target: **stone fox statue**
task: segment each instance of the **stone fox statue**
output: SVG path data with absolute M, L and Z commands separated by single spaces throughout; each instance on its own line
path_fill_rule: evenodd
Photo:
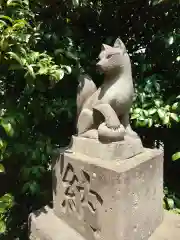
M 115 42 L 113 47 L 103 44 L 99 57 L 99 61 L 96 66 L 104 73 L 104 82 L 97 90 L 96 86 L 92 80 L 88 75 L 80 76 L 79 81 L 77 100 L 77 127 L 78 135 L 84 137 L 98 139 L 103 141 L 112 142 L 123 140 L 125 136 L 137 137 L 137 135 L 131 128 L 129 122 L 129 112 L 132 105 L 134 92 L 130 59 L 126 50 L 124 43 L 118 38 Z

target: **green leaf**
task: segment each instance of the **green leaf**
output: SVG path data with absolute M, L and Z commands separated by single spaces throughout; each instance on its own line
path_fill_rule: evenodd
M 2 127 L 3 127 L 6 132 L 7 135 L 9 136 L 13 136 L 14 135 L 14 131 L 12 127 L 11 123 L 9 123 L 1 122 Z
M 9 0 L 7 1 L 7 5 L 8 7 L 17 6 L 22 6 L 23 4 L 27 6 L 29 5 L 29 1 L 27 0 Z
M 153 123 L 153 120 L 152 119 L 148 119 L 148 126 L 149 128 L 152 127 Z
M 144 115 L 147 117 L 149 116 L 149 112 L 147 110 L 143 110 Z
M 64 75 L 64 71 L 60 69 L 60 70 L 55 71 L 54 75 L 56 80 L 60 80 L 63 79 Z
M 177 114 L 173 113 L 170 113 L 171 118 L 177 122 L 179 122 L 179 118 L 178 118 Z
M 71 74 L 72 70 L 70 66 L 63 65 L 62 67 L 64 68 L 67 74 Z
M 163 190 L 165 196 L 166 195 L 168 194 L 168 188 L 165 186 Z
M 23 0 L 23 3 L 27 6 L 29 6 L 29 0 Z
M 166 203 L 164 199 L 163 202 L 163 208 L 166 209 Z
M 150 116 L 151 115 L 152 115 L 156 113 L 157 111 L 157 109 L 155 108 L 150 109 L 148 111 Z
M 38 52 L 32 52 L 29 57 L 31 58 L 33 62 L 37 60 L 38 60 L 39 56 L 40 58 L 40 53 Z
M 3 38 L 2 39 L 0 42 L 0 46 L 2 51 L 4 51 L 8 48 L 9 44 L 7 40 Z
M 0 198 L 0 214 L 2 214 L 6 212 L 6 205 L 3 201 L 2 202 Z
M 34 181 L 35 182 L 30 183 L 30 184 L 29 188 L 31 189 L 29 189 L 32 195 L 33 195 L 37 194 L 40 190 L 39 184 L 38 183 Z
M 6 209 L 10 209 L 13 205 L 13 196 L 10 194 L 6 194 L 0 198 L 0 202 L 3 203 L 2 207 L 3 205 Z
M 175 37 L 171 36 L 170 37 L 168 40 L 168 41 L 170 45 L 173 44 L 174 40 L 174 38 Z M 162 1 L 163 0 L 161 0 L 161 1 Z
M 173 111 L 177 110 L 178 106 L 179 106 L 179 102 L 177 102 L 172 105 L 172 110 L 175 110 Z
M 9 4 L 8 7 L 13 7 L 22 6 L 18 3 L 13 2 Z
M 23 28 L 24 28 L 27 23 L 26 21 L 22 21 L 18 23 L 16 23 L 14 24 L 12 28 L 14 29 L 12 30 L 17 30 Z
M 7 4 L 8 8 L 10 6 L 12 6 L 12 4 L 17 4 L 18 1 L 12 0 L 8 0 L 6 4 Z
M 157 99 L 157 100 L 154 101 L 156 106 L 156 107 L 160 107 L 161 103 L 161 101 Z
M 22 193 L 27 193 L 28 192 L 30 187 L 30 183 L 28 182 L 24 184 L 22 188 Z
M 2 220 L 0 220 L 0 231 L 1 235 L 3 232 L 4 234 L 6 230 L 6 226 L 4 221 Z
M 138 120 L 143 121 L 145 120 L 145 117 L 144 116 L 140 116 L 138 119 Z
M 138 124 L 140 127 L 144 127 L 147 126 L 148 122 L 148 119 L 145 119 L 141 118 L 140 120 L 139 118 Z
M 29 75 L 34 79 L 36 78 L 36 76 L 34 72 L 33 67 L 30 65 L 26 65 Z
M 162 109 L 158 109 L 158 114 L 161 120 L 162 118 L 162 121 L 165 117 L 165 111 Z
M 72 0 L 72 2 L 74 6 L 74 7 L 78 7 L 80 3 L 79 4 L 79 0 Z
M 12 18 L 8 17 L 10 16 L 0 15 L 0 19 L 4 19 L 10 21 L 12 23 L 13 22 Z
M 48 71 L 48 68 L 43 66 L 44 65 L 39 64 L 40 68 L 38 71 L 38 74 L 41 75 L 47 75 Z
M 168 124 L 170 120 L 170 116 L 169 115 L 165 115 L 164 119 L 163 120 L 163 124 L 166 125 Z
M 134 119 L 138 119 L 139 115 L 140 114 L 132 114 L 131 117 L 132 121 Z
M 1 199 L 7 203 L 9 203 L 13 201 L 13 196 L 11 194 L 7 193 L 8 194 L 3 195 Z
M 31 168 L 31 173 L 36 176 L 36 178 L 42 177 L 41 176 L 41 171 L 39 167 L 40 166 L 35 166 Z
M 166 199 L 169 209 L 173 209 L 174 207 L 174 200 L 171 198 L 166 198 Z
M 134 111 L 135 114 L 139 114 L 142 110 L 141 108 L 135 108 Z
M 6 142 L 5 144 L 1 138 L 0 140 L 0 151 L 1 149 L 1 152 L 4 147 L 5 145 L 6 147 Z
M 66 51 L 65 54 L 67 58 L 72 59 L 76 61 L 78 60 L 78 58 L 75 53 L 69 52 L 71 51 Z M 86 55 L 85 56 L 86 58 Z
M 6 22 L 1 19 L 0 20 L 1 27 L 8 26 L 8 24 Z
M 165 108 L 165 110 L 170 111 L 170 105 L 166 105 Z
M 64 53 L 64 49 L 56 49 L 54 52 L 55 55 L 58 55 Z M 52 35 L 48 36 L 51 37 L 51 36 Z
M 5 171 L 5 169 L 3 165 L 1 163 L 0 166 L 0 173 L 4 173 Z
M 180 159 L 180 152 L 176 152 L 176 153 L 172 155 L 172 160 L 175 161 L 179 159 Z
M 11 52 L 6 53 L 11 56 L 11 58 L 15 59 L 20 65 L 24 65 L 25 64 L 25 60 L 21 57 L 16 54 L 17 53 Z

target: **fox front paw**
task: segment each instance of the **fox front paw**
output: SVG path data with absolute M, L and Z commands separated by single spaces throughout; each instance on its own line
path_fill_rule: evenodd
M 114 130 L 118 130 L 121 126 L 120 122 L 116 122 L 118 121 L 112 123 L 112 122 L 105 123 L 105 126 L 110 129 Z
M 124 126 L 122 125 L 118 126 L 120 127 L 114 128 L 116 127 L 112 128 L 107 127 L 106 123 L 102 123 L 102 125 L 101 123 L 98 129 L 99 139 L 103 141 L 112 142 L 114 142 L 124 140 L 125 130 Z

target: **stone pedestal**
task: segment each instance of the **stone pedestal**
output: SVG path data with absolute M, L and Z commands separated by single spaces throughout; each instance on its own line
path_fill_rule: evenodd
M 66 223 L 56 216 L 54 215 L 53 210 L 47 207 L 46 207 L 41 210 L 41 211 L 33 213 L 30 216 L 30 226 L 29 224 L 30 235 L 29 233 L 30 240 L 86 240 L 76 231 L 72 228 L 67 225 Z M 180 217 L 177 215 L 168 212 L 164 212 L 164 220 L 163 222 L 156 230 L 148 240 L 179 240 L 180 238 Z
M 162 205 L 163 197 L 163 153 L 159 150 L 143 149 L 137 140 L 135 149 L 133 143 L 128 142 L 131 147 L 130 155 L 134 152 L 134 156 L 125 159 L 126 149 L 123 143 L 110 144 L 106 145 L 106 149 L 102 144 L 98 150 L 97 142 L 93 142 L 95 152 L 91 153 L 91 157 L 88 156 L 91 146 L 81 149 L 83 146 L 83 139 L 74 138 L 74 142 L 68 149 L 60 150 L 59 156 L 53 162 L 53 169 L 52 173 L 53 181 L 53 209 L 46 208 L 30 215 L 29 227 L 31 240 L 37 239 L 42 240 L 124 240 L 176 240 L 169 238 L 161 238 L 156 236 L 162 236 L 160 228 L 161 229 L 166 225 L 169 218 L 165 217 L 164 221 L 162 224 L 164 214 Z M 100 153 L 104 147 L 104 152 L 104 159 Z
M 94 140 L 87 138 L 72 136 L 71 144 L 70 145 L 68 149 L 69 152 L 72 152 L 77 154 L 79 153 L 86 156 L 91 158 L 100 159 L 104 161 L 106 160 L 111 161 L 119 161 L 131 158 L 144 151 L 141 141 L 139 138 L 133 138 L 126 136 L 124 140 L 122 141 L 109 143 L 105 144 L 98 141 L 99 140 Z
M 134 240 L 147 239 L 161 223 L 163 219 L 163 208 L 162 204 L 163 194 L 163 156 L 161 151 L 147 149 L 142 153 L 128 159 L 119 161 L 105 161 L 101 159 L 91 158 L 81 154 L 64 152 L 60 156 L 56 161 L 53 168 L 53 179 L 54 211 L 55 215 L 64 221 L 83 236 L 87 240 L 96 240 L 98 239 L 107 240 L 111 239 L 116 240 Z

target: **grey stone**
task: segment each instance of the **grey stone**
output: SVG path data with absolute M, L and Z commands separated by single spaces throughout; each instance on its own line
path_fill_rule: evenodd
M 164 218 L 164 220 L 162 224 L 158 227 L 154 233 L 149 239 L 150 240 L 179 240 L 180 238 L 180 216 L 169 212 L 165 211 Z
M 76 153 L 70 153 L 62 152 L 59 157 L 55 162 L 53 168 L 53 184 L 54 210 L 55 214 L 83 236 L 87 240 L 95 240 L 99 239 L 104 240 L 146 240 L 162 222 L 163 218 L 163 208 L 162 204 L 163 196 L 163 155 L 161 151 L 155 150 L 145 149 L 144 152 L 127 160 L 115 161 L 104 161 L 100 159 L 88 157 L 84 155 Z
M 32 213 L 29 218 L 30 225 L 29 226 L 29 239 L 32 240 L 85 240 L 81 235 L 71 228 L 64 222 L 54 215 L 53 210 L 46 206 L 47 207 L 45 207 L 39 211 Z
M 32 213 L 30 216 L 30 221 L 31 223 L 29 231 L 29 236 L 30 240 L 86 240 L 77 232 L 70 227 L 64 222 L 56 216 L 54 215 L 53 210 L 47 207 L 43 208 L 39 213 Z M 179 240 L 180 238 L 180 216 L 170 213 L 165 211 L 163 223 L 157 229 L 154 233 L 149 239 L 150 240 Z M 112 238 L 108 239 L 111 240 L 115 240 Z M 124 240 L 123 238 L 120 240 Z
M 73 136 L 72 138 L 71 145 L 67 150 L 75 153 L 79 153 L 87 156 L 93 158 L 97 158 L 103 160 L 107 160 L 111 161 L 118 160 L 122 160 L 130 158 L 144 151 L 144 149 L 141 142 L 139 138 L 135 138 L 127 137 L 122 141 L 117 142 L 113 142 L 105 144 L 98 141 L 99 140 L 92 139 Z
M 81 75 L 79 78 L 79 82 L 77 98 L 77 135 L 83 137 L 97 139 L 98 141 L 109 142 L 114 142 L 123 140 L 126 135 L 137 138 L 137 134 L 132 130 L 129 121 L 129 112 L 133 102 L 134 90 L 131 66 L 131 62 L 124 43 L 118 38 L 115 42 L 113 47 L 102 43 L 102 48 L 99 57 L 99 61 L 96 66 L 105 74 L 104 81 L 101 86 L 97 89 L 92 79 L 87 75 Z

